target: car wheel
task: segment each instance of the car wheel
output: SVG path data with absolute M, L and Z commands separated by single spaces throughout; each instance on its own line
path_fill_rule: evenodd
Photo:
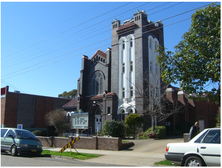
M 11 155 L 13 156 L 17 156 L 18 152 L 17 153 L 17 148 L 14 144 L 11 148 Z
M 204 166 L 204 164 L 202 160 L 198 157 L 194 156 L 192 156 L 188 157 L 185 161 L 185 166 L 194 167 Z

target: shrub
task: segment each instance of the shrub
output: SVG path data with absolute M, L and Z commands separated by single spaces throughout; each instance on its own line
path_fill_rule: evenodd
M 140 114 L 133 113 L 133 114 L 128 115 L 125 120 L 126 125 L 127 129 L 127 134 L 131 135 L 129 134 L 132 134 L 135 138 L 136 136 L 136 132 L 137 134 L 138 129 L 142 127 L 143 119 Z
M 154 132 L 152 131 L 152 127 L 146 130 L 141 137 L 141 138 L 145 139 L 150 138 L 157 138 L 161 139 L 165 138 L 166 133 L 166 129 L 165 126 L 156 126 Z
M 114 137 L 124 137 L 125 133 L 125 123 L 123 122 L 121 122 L 113 120 L 111 121 L 105 121 L 103 127 L 103 133 L 106 135 Z
M 47 132 L 48 131 L 39 130 L 35 130 L 31 132 L 36 136 L 46 136 Z

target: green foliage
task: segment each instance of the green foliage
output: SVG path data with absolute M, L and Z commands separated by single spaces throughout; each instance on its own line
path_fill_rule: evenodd
M 133 134 L 134 136 L 135 137 L 137 133 L 137 129 L 138 130 L 142 127 L 143 121 L 143 119 L 140 114 L 134 113 L 130 114 L 125 118 L 125 121 L 127 129 L 127 134 Z
M 39 130 L 36 130 L 32 131 L 33 134 L 37 136 L 46 136 L 47 135 L 47 131 Z
M 71 90 L 70 92 L 64 91 L 63 93 L 58 95 L 59 98 L 64 98 L 71 99 L 75 98 L 77 94 L 77 90 L 75 89 Z
M 188 32 L 183 35 L 182 39 L 176 47 L 175 45 L 176 52 L 166 51 L 160 47 L 159 52 L 158 61 L 162 69 L 162 77 L 164 82 L 169 83 L 175 83 L 180 82 L 180 89 L 185 90 L 188 94 L 199 93 L 200 97 L 204 93 L 208 92 L 205 87 L 211 83 L 220 83 L 220 48 L 221 44 L 220 39 L 220 6 L 214 3 L 203 9 L 197 10 L 192 16 L 192 23 L 190 28 Z M 212 101 L 219 101 L 220 94 L 216 94 L 218 88 L 218 84 L 208 93 Z
M 67 151 L 68 152 L 64 152 L 60 153 L 55 151 L 43 150 L 41 154 L 42 155 L 46 155 L 61 156 L 70 157 L 81 160 L 84 160 L 92 158 L 98 157 L 101 155 L 95 154 L 79 153 L 75 152 L 71 152 L 71 153 Z
M 164 161 L 157 162 L 153 165 L 158 165 L 161 166 L 159 165 L 168 166 L 175 166 L 175 165 L 171 163 L 171 162 L 167 160 L 162 160 Z
M 47 123 L 50 125 L 54 125 L 59 136 L 61 136 L 63 132 L 68 131 L 69 131 L 70 127 L 70 123 L 67 123 L 67 121 L 65 113 L 62 109 L 58 109 L 54 111 L 50 111 L 50 112 L 46 114 L 45 118 Z
M 164 139 L 166 134 L 166 130 L 165 126 L 155 126 L 155 129 L 153 133 L 152 128 L 152 127 L 146 130 L 140 137 L 141 139 L 145 139 L 149 138 L 149 135 L 153 134 L 154 132 L 156 136 L 152 136 L 155 138 L 162 139 Z
M 220 126 L 221 121 L 221 117 L 219 113 L 216 115 L 216 126 Z
M 125 133 L 125 127 L 126 127 L 124 122 L 122 122 L 113 120 L 111 121 L 105 121 L 103 126 L 103 130 L 104 134 L 109 136 L 116 137 L 124 137 Z

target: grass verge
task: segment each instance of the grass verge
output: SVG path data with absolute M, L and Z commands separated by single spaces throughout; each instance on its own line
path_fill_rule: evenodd
M 175 166 L 175 165 L 171 163 L 171 162 L 167 160 L 162 160 L 164 161 L 157 162 L 153 165 L 157 165 L 162 166 L 160 165 L 165 166 Z
M 70 157 L 81 160 L 84 160 L 97 157 L 101 156 L 102 155 L 94 154 L 81 153 L 73 152 L 69 153 L 71 152 L 64 152 L 60 153 L 55 151 L 45 150 L 43 150 L 41 154 L 43 155 L 47 155 L 60 156 Z

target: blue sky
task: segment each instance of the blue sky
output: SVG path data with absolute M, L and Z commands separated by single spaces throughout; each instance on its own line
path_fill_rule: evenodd
M 106 51 L 107 47 L 111 47 L 111 22 L 115 19 L 121 20 L 121 23 L 126 20 L 131 19 L 136 11 L 144 10 L 148 15 L 148 20 L 155 22 L 161 20 L 164 25 L 164 41 L 165 47 L 174 52 L 174 46 L 178 44 L 183 34 L 190 28 L 191 22 L 191 16 L 197 8 L 203 7 L 208 4 L 212 3 L 211 1 L 183 2 L 166 2 L 168 1 L 152 2 L 145 1 L 135 2 L 124 1 L 118 2 L 104 2 L 102 1 L 92 2 L 17 2 L 1 2 L 1 87 L 8 85 L 10 91 L 18 90 L 23 93 L 56 97 L 65 91 L 70 91 L 77 88 L 77 81 L 80 76 L 82 54 L 90 57 L 99 49 Z

